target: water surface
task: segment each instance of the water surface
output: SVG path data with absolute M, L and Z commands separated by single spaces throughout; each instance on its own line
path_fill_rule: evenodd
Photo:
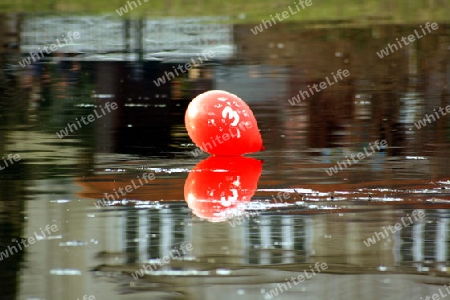
M 0 173 L 1 248 L 3 252 L 20 240 L 32 237 L 47 225 L 57 225 L 59 230 L 1 261 L 2 299 L 80 299 L 85 295 L 101 299 L 269 299 L 279 292 L 278 299 L 420 299 L 437 292 L 447 293 L 449 249 L 449 141 L 450 119 L 443 115 L 419 128 L 414 124 L 450 104 L 448 90 L 450 70 L 448 24 L 439 24 L 440 29 L 382 59 L 375 54 L 395 39 L 410 34 L 421 25 L 345 25 L 285 23 L 254 36 L 249 29 L 254 25 L 220 25 L 222 40 L 210 40 L 210 49 L 223 52 L 213 60 L 158 87 L 152 82 L 203 48 L 179 49 L 176 54 L 145 46 L 141 50 L 116 42 L 97 50 L 101 43 L 47 57 L 22 69 L 17 62 L 31 49 L 11 50 L 1 58 L 0 145 L 2 167 L 9 154 L 21 156 Z M 266 151 L 249 155 L 247 160 L 228 159 L 217 163 L 229 173 L 196 177 L 200 186 L 220 193 L 213 204 L 184 196 L 189 174 L 208 155 L 194 156 L 195 148 L 184 129 L 184 112 L 191 97 L 210 89 L 225 89 L 238 95 L 250 105 L 258 121 Z M 291 106 L 290 100 L 309 87 L 331 78 L 340 70 L 347 70 L 351 75 Z M 59 139 L 57 132 L 95 111 L 102 116 Z M 246 182 L 246 198 L 236 199 L 232 190 L 215 188 L 239 177 Z M 137 280 L 132 275 L 145 264 L 159 265 Z M 80 34 L 95 41 L 98 37 L 81 25 Z M 296 285 L 291 279 L 306 273 L 311 277 Z M 356 163 L 346 159 L 361 152 L 367 155 Z M 133 189 L 124 196 L 115 193 L 133 183 Z M 107 103 L 116 102 L 118 109 L 104 112 Z M 311 275 L 317 263 L 328 268 Z M 372 148 L 376 141 L 386 141 L 387 147 Z M 126 29 L 106 22 L 105 28 Z M 341 162 L 336 174 L 326 173 Z M 99 21 L 85 17 L 79 23 Z M 38 40 L 28 43 L 28 47 L 40 45 Z M 388 229 L 400 223 L 401 230 Z M 32 37 L 33 30 L 20 33 Z M 144 174 L 155 176 L 144 181 Z M 69 21 L 61 31 L 71 28 Z M 157 262 L 169 256 L 163 265 Z M 109 195 L 110 202 L 101 202 Z M 367 246 L 371 237 L 375 243 Z

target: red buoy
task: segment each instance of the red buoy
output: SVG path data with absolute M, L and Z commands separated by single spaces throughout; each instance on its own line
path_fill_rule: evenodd
M 225 91 L 217 90 L 212 90 L 201 94 L 196 97 L 190 102 L 185 115 L 185 125 L 188 133 L 193 142 L 201 149 L 205 152 L 219 156 L 234 156 L 263 150 L 262 141 L 256 120 L 249 106 L 241 99 L 235 95 Z

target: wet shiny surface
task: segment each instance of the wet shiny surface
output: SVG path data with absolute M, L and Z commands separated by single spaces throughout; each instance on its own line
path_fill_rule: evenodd
M 435 293 L 448 293 L 443 285 L 448 283 L 450 183 L 449 144 L 450 120 L 447 115 L 418 129 L 415 123 L 434 111 L 450 104 L 448 89 L 450 75 L 448 26 L 440 23 L 440 29 L 408 48 L 381 59 L 375 53 L 399 37 L 414 31 L 415 25 L 332 26 L 327 24 L 279 24 L 255 37 L 246 25 L 233 25 L 231 34 L 237 49 L 232 60 L 224 59 L 202 66 L 200 72 L 193 72 L 156 89 L 152 81 L 170 67 L 170 62 L 86 61 L 50 59 L 23 69 L 17 65 L 18 53 L 9 53 L 2 58 L 0 113 L 0 166 L 9 165 L 0 172 L 0 251 L 38 233 L 47 225 L 57 225 L 57 232 L 0 261 L 2 299 L 76 299 L 91 295 L 99 299 L 271 299 L 268 293 L 277 289 L 279 299 L 420 299 Z M 257 119 L 266 151 L 246 156 L 262 161 L 258 163 L 228 159 L 213 163 L 215 170 L 229 170 L 216 175 L 193 175 L 195 184 L 184 190 L 189 174 L 207 155 L 197 156 L 183 124 L 185 106 L 192 97 L 208 89 L 223 89 L 237 94 L 249 104 Z M 311 85 L 332 77 L 340 69 L 349 71 L 351 75 L 293 106 L 288 101 Z M 102 116 L 61 138 L 55 133 L 95 111 Z M 138 279 L 133 277 L 143 264 L 159 265 Z M 330 176 L 326 171 L 343 161 L 348 165 Z M 327 269 L 312 275 L 315 263 L 326 263 Z M 309 277 L 298 285 L 289 279 L 306 273 Z M 107 102 L 117 102 L 118 109 L 104 112 Z M 349 157 L 360 152 L 367 156 L 356 163 Z M 367 240 L 380 231 L 376 243 L 366 246 Z M 7 160 L 9 154 L 20 154 L 20 161 Z M 387 147 L 376 148 L 374 142 L 386 140 Z M 395 232 L 387 227 L 397 224 L 403 227 Z M 209 202 L 197 195 L 211 195 Z M 226 184 L 243 183 L 237 188 Z M 168 258 L 161 266 L 157 260 Z

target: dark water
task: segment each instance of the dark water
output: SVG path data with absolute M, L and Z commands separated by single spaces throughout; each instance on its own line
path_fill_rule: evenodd
M 228 49 L 216 58 L 158 87 L 152 82 L 180 63 L 188 61 L 193 52 L 159 56 L 161 49 L 132 52 L 143 61 L 107 57 L 115 54 L 114 45 L 102 52 L 84 47 L 84 54 L 72 52 L 49 56 L 23 69 L 17 62 L 29 54 L 12 47 L 2 49 L 0 82 L 0 167 L 0 250 L 10 254 L 0 262 L 1 299 L 83 299 L 160 299 L 270 299 L 269 293 L 279 299 L 425 299 L 435 293 L 445 298 L 449 269 L 450 118 L 443 113 L 450 102 L 450 38 L 448 24 L 438 24 L 440 28 L 382 59 L 376 54 L 390 42 L 412 33 L 421 25 L 280 24 L 254 36 L 247 25 L 227 25 L 220 34 L 228 38 L 210 42 L 218 53 L 222 42 Z M 256 116 L 266 150 L 240 159 L 205 160 L 207 155 L 193 156 L 194 147 L 184 128 L 184 112 L 191 98 L 209 89 L 223 89 L 237 94 L 249 104 Z M 292 106 L 289 100 L 328 78 L 334 84 Z M 67 125 L 91 114 L 101 116 L 61 138 L 57 136 Z M 39 241 L 11 255 L 8 248 L 33 236 Z M 436 116 L 419 129 L 415 124 L 427 114 Z M 134 278 L 144 264 L 152 267 L 144 277 Z M 348 70 L 349 76 L 335 81 L 337 70 Z M 326 173 L 340 161 L 338 173 Z M 106 110 L 107 103 L 117 103 L 117 109 Z M 242 183 L 238 191 L 229 185 L 237 181 Z M 57 231 L 45 231 L 45 226 L 57 225 Z M 351 160 L 361 152 L 366 156 L 360 160 Z M 81 36 L 93 38 L 92 32 L 81 32 Z M 367 246 L 367 239 L 374 237 L 375 243 Z M 210 172 L 211 167 L 229 172 Z M 385 140 L 386 147 L 373 146 Z M 118 194 L 130 185 L 132 191 Z M 6 23 L 2 32 L 12 30 Z M 189 172 L 195 167 L 202 172 Z M 110 202 L 101 202 L 107 195 Z

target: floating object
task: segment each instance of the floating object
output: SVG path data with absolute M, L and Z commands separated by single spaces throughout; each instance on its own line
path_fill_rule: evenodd
M 196 97 L 190 102 L 185 115 L 185 125 L 188 133 L 193 142 L 202 150 L 211 154 L 219 156 L 235 156 L 264 150 L 261 137 L 256 120 L 249 106 L 241 99 L 235 95 L 225 91 L 217 90 L 212 90 L 201 94 Z
M 252 158 L 239 156 L 233 157 L 222 157 L 212 156 L 198 163 L 189 174 L 185 182 L 184 191 L 185 200 L 196 216 L 214 222 L 221 222 L 241 215 L 245 204 L 249 202 L 257 189 L 257 184 L 262 171 L 262 161 Z

